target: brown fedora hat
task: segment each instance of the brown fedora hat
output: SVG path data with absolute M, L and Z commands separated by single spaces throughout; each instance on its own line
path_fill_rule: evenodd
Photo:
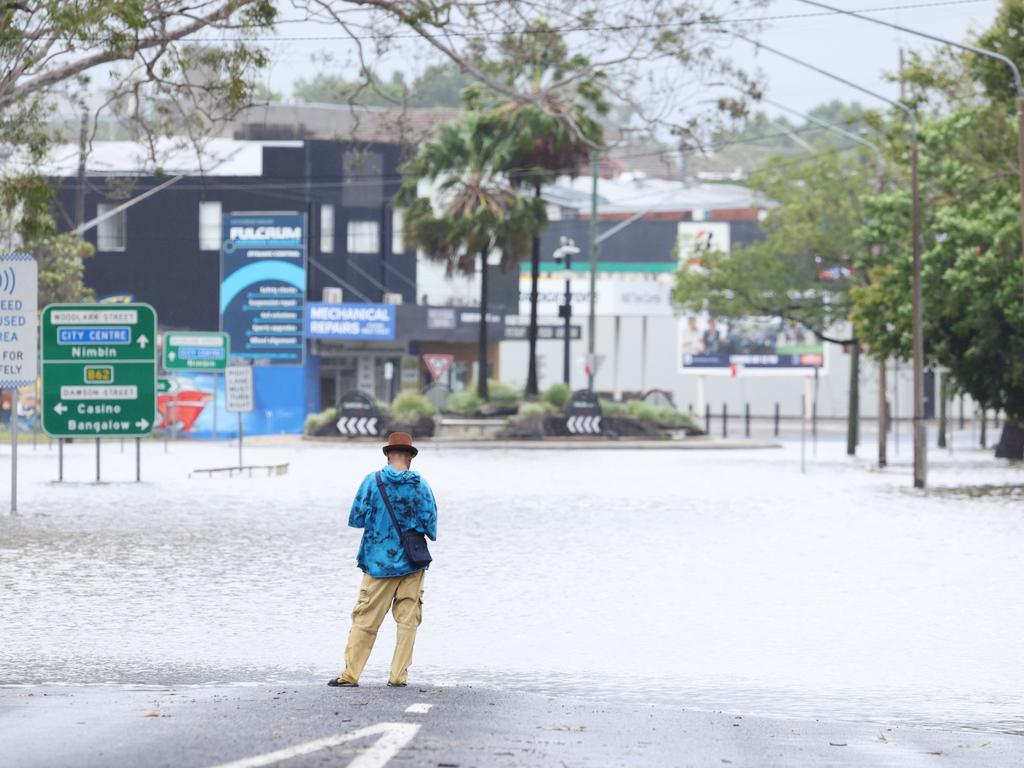
M 387 444 L 383 447 L 383 451 L 386 456 L 392 450 L 398 450 L 410 453 L 414 457 L 418 454 L 418 450 L 413 444 L 411 434 L 403 432 L 394 432 L 389 435 Z

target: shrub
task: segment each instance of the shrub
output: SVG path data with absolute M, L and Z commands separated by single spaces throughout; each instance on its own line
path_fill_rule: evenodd
M 338 413 L 336 407 L 330 407 L 320 412 L 307 415 L 304 426 L 304 433 L 308 435 L 315 435 L 330 425 L 338 422 Z
M 670 406 L 658 406 L 654 408 L 655 412 L 655 420 L 660 426 L 677 429 L 684 428 L 697 428 L 697 424 L 692 414 L 679 411 Z
M 631 400 L 626 405 L 625 409 L 627 415 L 639 421 L 654 423 L 658 420 L 655 407 L 641 400 Z
M 519 391 L 500 382 L 492 379 L 488 381 L 488 386 L 489 400 L 493 405 L 503 406 L 514 405 L 520 400 L 521 394 Z
M 520 405 L 516 414 L 513 418 L 514 422 L 518 423 L 549 414 L 553 408 L 549 403 L 535 402 L 528 402 Z
M 458 392 L 452 393 L 449 397 L 445 407 L 446 411 L 461 415 L 468 415 L 476 412 L 481 406 L 483 401 L 478 397 L 473 389 L 468 389 Z
M 621 403 L 616 401 L 601 399 L 600 402 L 601 411 L 604 416 L 614 417 L 623 415 L 626 411 L 625 406 Z
M 414 423 L 424 418 L 428 418 L 436 414 L 436 409 L 423 395 L 412 391 L 401 393 L 396 396 L 391 406 L 391 412 L 395 421 L 402 423 Z
M 559 409 L 564 408 L 571 398 L 571 391 L 569 386 L 564 383 L 560 382 L 552 385 L 545 391 L 542 397 L 542 401 L 549 404 L 553 407 Z

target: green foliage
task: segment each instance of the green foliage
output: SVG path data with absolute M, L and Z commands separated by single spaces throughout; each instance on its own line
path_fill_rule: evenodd
M 656 423 L 656 410 L 652 405 L 642 400 L 630 400 L 625 405 L 626 415 L 637 420 L 652 423 Z
M 552 412 L 553 408 L 549 403 L 543 402 L 526 402 L 521 404 L 513 420 L 514 422 L 519 423 L 532 419 L 548 415 Z
M 557 382 L 549 387 L 542 395 L 542 401 L 558 409 L 564 408 L 571 398 L 571 388 L 563 382 Z
M 315 434 L 329 425 L 337 423 L 339 416 L 336 407 L 330 407 L 318 413 L 307 415 L 304 425 L 304 434 L 311 435 Z
M 425 396 L 413 391 L 407 391 L 399 394 L 395 397 L 391 405 L 391 415 L 395 421 L 407 424 L 414 423 L 423 418 L 432 417 L 436 412 L 436 408 L 429 402 Z
M 1019 192 L 1017 185 L 1017 129 L 1008 107 L 1012 91 L 1008 68 L 996 62 L 941 51 L 933 60 L 914 58 L 909 73 L 914 100 L 930 106 L 932 115 L 921 123 L 922 281 L 926 365 L 937 364 L 949 368 L 956 387 L 986 407 L 1005 410 L 1011 420 L 1024 423 L 1024 279 L 1021 260 Z M 884 242 L 886 247 L 863 261 L 871 280 L 853 292 L 856 330 L 877 356 L 891 354 L 905 359 L 910 356 L 911 258 L 909 193 L 905 188 L 866 199 L 869 215 L 860 235 L 863 242 Z M 981 36 L 982 45 L 1005 53 L 1024 65 L 1024 45 L 1018 32 L 1024 16 L 1019 4 L 1006 2 L 990 29 Z
M 677 275 L 672 297 L 677 303 L 693 310 L 705 309 L 713 315 L 734 318 L 753 316 L 778 317 L 804 325 L 824 339 L 835 322 L 847 319 L 851 306 L 849 293 L 856 267 L 866 249 L 855 236 L 866 216 L 861 199 L 877 182 L 875 162 L 867 153 L 824 152 L 797 163 L 775 158 L 751 179 L 751 185 L 766 198 L 777 203 L 764 222 L 765 240 L 733 248 L 732 253 L 712 252 L 703 256 L 699 265 L 683 265 Z M 839 279 L 822 280 L 823 270 L 837 270 Z
M 670 406 L 654 406 L 654 417 L 655 423 L 662 427 L 673 429 L 692 428 L 697 428 L 697 423 L 692 414 L 680 411 Z
M 5 173 L 2 192 L 4 208 L 25 242 L 61 252 L 63 246 L 45 241 L 54 234 L 45 206 L 40 205 L 38 168 L 56 141 L 64 140 L 48 124 L 58 106 L 89 103 L 88 93 L 93 77 L 98 85 L 93 94 L 106 118 L 113 117 L 125 125 L 127 137 L 138 140 L 150 151 L 149 163 L 159 169 L 158 138 L 175 135 L 197 145 L 221 119 L 230 117 L 252 100 L 257 72 L 268 64 L 266 54 L 253 38 L 271 26 L 278 12 L 274 0 L 235 0 L 225 3 L 202 2 L 190 4 L 150 2 L 139 0 L 79 0 L 75 2 L 32 0 L 4 4 L 0 19 L 0 146 L 15 147 L 16 160 Z M 228 32 L 233 43 L 212 44 L 217 31 Z M 63 293 L 77 293 L 72 286 Z
M 476 413 L 481 407 L 484 401 L 474 392 L 472 388 L 468 388 L 465 390 L 452 393 L 449 397 L 445 405 L 445 411 L 464 416 L 470 415 Z
M 42 237 L 28 244 L 28 250 L 36 257 L 38 270 L 39 306 L 43 307 L 51 303 L 72 303 L 93 298 L 93 291 L 84 285 L 84 259 L 91 256 L 94 250 L 92 245 L 69 234 L 61 234 Z
M 622 402 L 606 399 L 600 399 L 599 402 L 602 414 L 609 417 L 614 417 L 626 415 L 626 407 Z
M 489 379 L 488 384 L 488 388 L 490 401 L 496 405 L 505 406 L 516 404 L 521 399 L 521 392 L 494 379 Z
M 372 70 L 364 71 L 359 79 L 348 79 L 342 74 L 318 72 L 308 80 L 300 79 L 293 84 L 293 94 L 299 101 L 372 106 L 444 107 L 459 107 L 462 91 L 474 81 L 452 63 L 429 66 L 409 84 L 402 72 L 395 72 L 389 81 L 384 81 Z

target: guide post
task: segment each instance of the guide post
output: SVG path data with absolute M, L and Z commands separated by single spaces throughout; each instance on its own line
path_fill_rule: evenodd
M 10 426 L 11 430 L 11 494 L 10 511 L 12 515 L 17 514 L 17 467 L 19 387 L 34 385 L 38 368 L 37 340 L 37 263 L 32 255 L 16 253 L 0 255 L 0 329 L 0 388 L 9 388 L 12 393 Z
M 91 437 L 96 439 L 96 474 L 100 482 L 100 437 L 141 437 L 151 433 L 156 411 L 156 313 L 148 303 L 108 306 L 93 304 L 57 304 L 46 307 L 42 315 L 42 395 L 41 412 L 43 429 L 48 435 L 58 438 Z

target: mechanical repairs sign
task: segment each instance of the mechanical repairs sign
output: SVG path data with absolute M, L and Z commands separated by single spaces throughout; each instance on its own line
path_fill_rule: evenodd
M 37 263 L 31 255 L 19 253 L 0 255 L 0 387 L 7 389 L 28 386 L 35 383 L 38 368 L 37 319 Z
M 303 325 L 306 283 L 306 219 L 302 213 L 230 213 L 224 215 L 222 231 L 220 305 L 221 329 L 230 336 L 230 357 L 254 361 L 258 364 L 301 366 L 304 358 Z
M 392 340 L 396 338 L 396 306 L 391 304 L 349 303 L 334 304 L 315 302 L 310 302 L 307 306 L 306 321 L 306 334 L 308 338 L 319 339 L 380 340 Z
M 79 437 L 142 436 L 151 432 L 156 411 L 156 313 L 149 304 L 102 305 L 82 304 L 50 305 L 44 309 L 42 317 L 42 424 L 45 432 L 54 437 Z

